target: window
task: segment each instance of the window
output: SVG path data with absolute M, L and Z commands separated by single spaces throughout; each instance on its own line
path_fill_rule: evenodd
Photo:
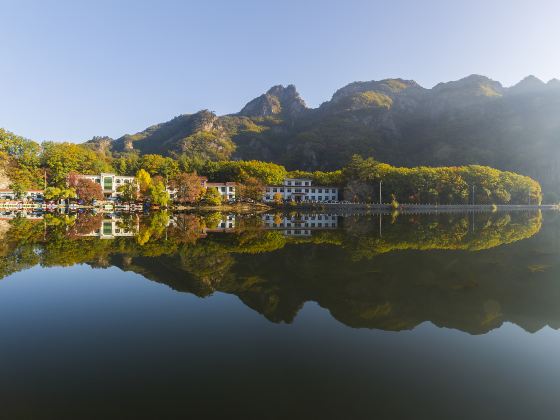
M 103 186 L 104 190 L 112 190 L 113 188 L 113 179 L 110 177 L 104 177 L 103 182 Z
M 309 189 L 307 187 L 305 190 L 306 193 L 309 193 Z
M 313 187 L 311 190 L 311 193 L 315 193 L 315 189 Z
M 226 187 L 221 187 L 221 191 L 224 192 L 226 192 Z
M 284 193 L 282 192 L 284 192 L 284 188 L 280 188 L 280 192 Z
M 318 193 L 322 193 L 322 189 L 318 189 Z
M 277 188 L 273 188 L 273 192 L 277 192 Z

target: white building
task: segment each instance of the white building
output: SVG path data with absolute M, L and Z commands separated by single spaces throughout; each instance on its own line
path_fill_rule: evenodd
M 236 196 L 236 183 L 232 182 L 218 183 L 210 182 L 206 182 L 205 185 L 206 188 L 215 188 L 220 194 L 223 201 L 235 200 Z
M 309 202 L 315 202 L 338 201 L 338 188 L 327 186 L 313 186 L 311 179 L 306 179 L 286 178 L 281 186 L 267 186 L 265 189 L 264 200 L 269 202 L 274 201 L 274 196 L 279 193 L 284 201 Z
M 205 232 L 227 232 L 232 230 L 235 229 L 235 215 L 231 214 L 227 214 L 229 215 L 224 215 L 219 223 L 214 227 L 209 228 L 205 228 Z
M 285 216 L 279 217 L 273 214 L 266 214 L 262 216 L 265 228 L 273 230 L 282 230 L 286 236 L 310 236 L 313 230 L 338 229 L 338 216 L 330 214 L 309 214 L 290 216 Z
M 101 239 L 113 239 L 117 237 L 134 237 L 139 229 L 139 224 L 138 219 L 132 230 L 125 228 L 122 223 L 122 219 L 118 218 L 114 218 L 110 219 L 103 219 L 100 224 L 100 227 L 89 233 L 80 236 L 93 237 L 98 237 Z
M 80 175 L 80 177 L 91 180 L 101 185 L 103 193 L 106 198 L 115 198 L 119 195 L 118 188 L 126 183 L 130 183 L 134 182 L 135 178 L 134 176 L 123 176 L 110 173 L 102 173 L 99 175 Z

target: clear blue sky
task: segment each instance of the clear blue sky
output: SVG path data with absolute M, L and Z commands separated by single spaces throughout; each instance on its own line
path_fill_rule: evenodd
M 556 0 L 422 0 L 268 1 L 264 0 L 210 1 L 0 0 L 0 126 L 33 139 L 83 141 L 95 135 L 117 136 L 138 131 L 151 124 L 167 120 L 176 115 L 207 108 L 220 114 L 236 112 L 247 102 L 275 84 L 295 84 L 308 105 L 315 106 L 328 99 L 336 89 L 352 81 L 399 77 L 413 79 L 427 87 L 474 73 L 483 74 L 510 86 L 531 73 L 544 80 L 560 76 L 560 3 Z

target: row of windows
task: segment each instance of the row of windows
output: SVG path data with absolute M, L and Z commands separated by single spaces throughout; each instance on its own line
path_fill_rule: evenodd
M 321 201 L 336 200 L 337 199 L 336 196 L 328 197 L 330 196 L 326 196 L 325 195 L 324 200 L 322 196 L 318 196 L 318 197 L 310 199 L 304 200 L 305 201 Z M 272 200 L 275 198 L 273 197 L 268 195 L 264 198 L 267 200 Z
M 299 188 L 291 188 L 267 187 L 266 191 L 269 192 L 281 192 L 281 193 L 285 192 L 284 189 L 287 192 L 296 192 L 302 193 L 300 192 L 311 193 L 323 193 L 323 189 L 321 188 L 315 189 L 317 188 L 310 188 L 312 189 L 306 188 L 305 189 Z M 329 192 L 329 188 L 324 188 L 324 193 L 328 193 L 330 192 L 335 193 L 338 191 L 334 188 L 330 189 L 330 191 Z
M 109 185 L 112 183 L 110 179 L 111 178 L 107 178 L 104 180 L 105 184 Z M 128 179 L 124 179 L 123 182 L 126 183 L 131 183 L 132 180 Z M 101 183 L 101 181 L 98 177 L 96 180 L 95 178 L 95 182 L 99 184 Z M 116 179 L 116 183 L 119 184 L 121 183 L 121 179 Z
M 335 220 L 336 220 L 337 216 L 319 215 L 315 216 L 304 216 L 300 219 L 305 220 L 323 220 L 323 216 L 325 220 L 330 220 L 328 219 Z M 270 220 L 274 217 L 271 215 L 265 215 L 265 220 Z
M 316 222 L 302 224 L 292 223 L 289 222 L 285 223 L 272 223 L 272 227 L 276 228 L 279 227 L 312 227 L 310 228 L 319 227 L 335 227 L 338 225 L 335 223 L 320 222 L 314 223 Z
M 286 185 L 305 186 L 310 186 L 311 184 L 311 182 L 309 181 L 288 181 L 287 180 Z
M 229 191 L 232 192 L 234 191 L 234 187 L 225 187 L 226 186 L 222 187 L 215 187 L 219 189 L 219 191 L 224 192 L 224 194 L 227 190 L 227 188 L 229 188 Z

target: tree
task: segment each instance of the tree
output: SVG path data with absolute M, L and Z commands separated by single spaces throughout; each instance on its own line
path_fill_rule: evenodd
M 256 201 L 262 201 L 265 188 L 263 182 L 258 179 L 254 177 L 248 177 L 243 183 L 238 185 L 237 192 L 239 198 L 247 200 L 248 199 Z
M 33 141 L 14 134 L 1 128 L 0 129 L 0 151 L 4 152 L 15 159 L 20 164 L 27 167 L 37 167 L 39 164 L 39 156 L 41 149 L 40 145 Z
M 168 179 L 175 176 L 179 171 L 179 165 L 177 161 L 171 158 L 155 154 L 145 154 L 140 160 L 138 164 L 139 168 L 143 169 L 151 175 L 159 175 L 164 177 Z
M 93 150 L 83 146 L 72 143 L 63 143 L 45 142 L 42 144 L 43 150 L 41 160 L 42 165 L 49 170 L 51 184 L 62 188 L 66 185 L 68 174 L 73 171 L 83 174 L 107 172 L 113 170 L 105 158 Z
M 149 190 L 149 194 L 150 200 L 152 204 L 161 206 L 165 207 L 169 204 L 170 199 L 169 195 L 163 182 L 157 181 L 150 186 Z
M 101 185 L 89 179 L 83 178 L 79 178 L 76 182 L 76 193 L 78 197 L 86 202 L 93 202 L 93 200 L 102 200 L 104 197 Z
M 76 197 L 76 193 L 74 189 L 70 188 L 48 187 L 45 189 L 44 194 L 45 199 L 50 200 L 58 201 Z
M 119 196 L 122 202 L 133 202 L 137 200 L 138 196 L 138 185 L 134 182 L 126 183 L 118 187 L 117 191 L 121 194 Z
M 140 192 L 140 193 L 143 197 L 147 195 L 149 189 L 152 183 L 151 177 L 149 173 L 145 170 L 144 169 L 140 169 L 136 174 L 136 180 L 139 186 Z
M 206 204 L 214 206 L 218 206 L 222 204 L 222 200 L 221 196 L 219 192 L 216 188 L 211 187 L 206 189 L 206 191 L 204 195 L 204 200 Z
M 9 185 L 9 187 L 13 192 L 16 198 L 21 199 L 24 195 L 28 188 L 28 185 L 18 182 L 14 182 Z
M 195 203 L 199 201 L 204 193 L 203 179 L 193 172 L 194 173 L 181 173 L 172 179 L 170 185 L 176 192 L 176 196 L 175 200 L 179 203 Z
M 281 193 L 277 192 L 273 194 L 273 200 L 275 204 L 279 205 L 283 203 L 283 197 Z

